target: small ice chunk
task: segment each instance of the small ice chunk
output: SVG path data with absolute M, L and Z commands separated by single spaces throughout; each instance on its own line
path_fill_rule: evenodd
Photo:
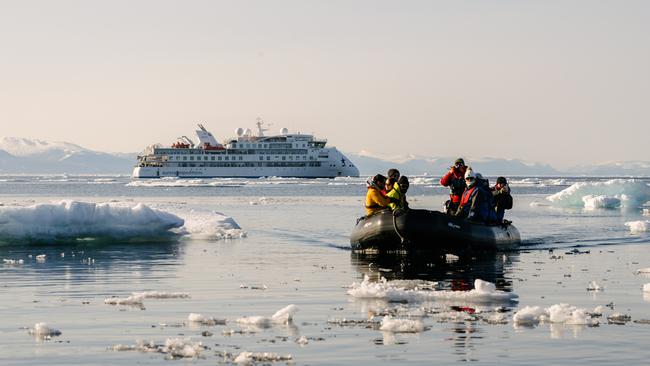
M 117 345 L 114 345 L 110 348 L 111 350 L 120 352 L 123 351 L 130 351 L 135 350 L 138 348 L 136 346 L 120 344 L 115 344 Z
M 307 345 L 309 342 L 307 338 L 304 335 L 296 339 L 296 343 L 302 346 Z
M 292 317 L 294 313 L 298 311 L 298 306 L 291 304 L 277 311 L 274 315 L 270 317 L 258 316 L 246 316 L 236 319 L 237 323 L 245 325 L 250 325 L 265 328 L 271 327 L 274 324 L 290 324 L 292 321 Z
M 193 323 L 198 323 L 203 325 L 212 326 L 219 324 L 220 325 L 225 325 L 227 320 L 223 319 L 219 319 L 212 317 L 208 317 L 201 314 L 195 313 L 190 313 L 188 317 L 188 320 Z
M 546 310 L 538 306 L 527 306 L 517 311 L 514 315 L 513 318 L 514 323 L 518 325 L 534 325 L 539 323 L 543 321 L 548 315 Z
M 650 283 L 647 283 L 643 285 L 643 292 L 648 293 L 650 293 Z
M 650 228 L 650 221 L 646 220 L 640 220 L 638 221 L 634 221 L 626 222 L 625 225 L 629 227 L 631 233 L 637 233 L 648 232 Z
M 586 309 L 576 307 L 565 303 L 556 304 L 544 309 L 538 306 L 527 306 L 517 311 L 513 317 L 514 325 L 535 325 L 539 323 L 549 322 L 554 323 L 561 323 L 571 325 L 595 325 L 597 322 Z
M 635 274 L 650 274 L 650 268 L 641 268 L 637 270 L 636 270 Z
M 22 259 L 17 259 L 19 260 L 13 259 L 5 259 L 7 258 L 3 259 L 3 263 L 6 265 L 10 265 L 11 266 L 16 265 L 20 265 L 24 264 L 24 260 Z
M 126 298 L 116 298 L 118 297 L 106 298 L 104 301 L 105 304 L 112 305 L 122 305 L 139 306 L 143 306 L 143 297 L 139 296 L 130 296 Z
M 642 211 L 642 215 L 645 216 L 650 216 L 650 209 L 643 209 Z
M 380 330 L 392 332 L 397 333 L 418 333 L 423 331 L 424 329 L 423 323 L 420 320 L 402 319 L 393 318 L 389 316 L 385 316 L 381 323 Z
M 145 292 L 136 292 L 132 293 L 133 296 L 140 297 L 148 299 L 161 299 L 182 298 L 190 298 L 190 294 L 185 292 L 168 292 L 150 291 Z
M 458 261 L 460 257 L 453 254 L 446 254 L 445 257 L 446 263 L 454 263 Z
M 201 351 L 203 347 L 201 342 L 193 342 L 189 339 L 174 338 L 170 338 L 166 340 L 165 345 L 162 349 L 162 352 L 167 353 L 171 356 L 177 358 L 191 358 L 199 356 Z
M 548 308 L 549 316 L 549 320 L 554 323 L 564 323 L 570 325 L 592 325 L 596 322 L 591 318 L 586 310 L 582 308 L 577 308 L 573 306 L 566 304 L 556 304 Z
M 591 281 L 587 287 L 588 292 L 589 291 L 600 292 L 604 290 L 604 286 L 600 284 L 597 281 L 593 280 L 595 281 Z
M 619 324 L 623 324 L 630 321 L 631 320 L 631 316 L 626 314 L 618 313 L 613 313 L 607 317 L 607 320 L 612 323 Z
M 476 291 L 480 293 L 484 293 L 486 294 L 493 293 L 496 291 L 496 287 L 494 283 L 492 283 L 478 279 L 476 279 L 474 285 Z
M 58 336 L 62 334 L 59 330 L 52 328 L 49 327 L 47 323 L 41 322 L 35 324 L 33 328 L 30 328 L 29 332 L 35 336 L 42 338 L 46 338 L 56 336 Z
M 262 353 L 257 353 L 243 351 L 232 361 L 237 364 L 246 365 L 261 363 L 280 362 L 284 362 L 291 361 L 294 357 L 291 355 L 281 355 L 274 353 L 270 353 L 266 352 Z
M 592 312 L 593 315 L 598 316 L 602 316 L 605 310 L 605 307 L 601 305 L 602 306 L 597 306 Z
M 41 263 L 45 262 L 47 256 L 44 254 L 39 254 L 41 255 L 37 255 L 36 258 L 37 262 Z
M 278 310 L 271 318 L 273 323 L 280 324 L 287 324 L 292 322 L 292 318 L 293 314 L 299 310 L 297 306 L 293 304 L 291 304 L 282 309 Z

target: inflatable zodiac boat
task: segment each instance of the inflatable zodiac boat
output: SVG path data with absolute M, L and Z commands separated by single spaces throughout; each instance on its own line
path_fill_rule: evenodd
M 518 247 L 521 242 L 519 231 L 511 224 L 489 225 L 451 216 L 441 212 L 415 209 L 398 212 L 382 211 L 359 219 L 350 237 L 351 246 L 353 250 L 377 249 L 382 251 L 399 250 L 431 251 L 452 250 L 466 250 L 487 251 L 506 250 Z

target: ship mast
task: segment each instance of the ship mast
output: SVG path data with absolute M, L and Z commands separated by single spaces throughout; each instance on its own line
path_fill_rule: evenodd
M 257 117 L 256 122 L 256 123 L 258 130 L 258 137 L 264 137 L 264 131 L 268 131 L 269 130 L 265 128 L 261 128 L 264 123 L 264 121 L 259 117 Z

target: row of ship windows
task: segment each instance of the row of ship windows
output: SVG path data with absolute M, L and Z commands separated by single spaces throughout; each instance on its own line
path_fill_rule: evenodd
M 234 155 L 231 160 L 228 155 L 224 157 L 220 156 L 211 156 L 209 159 L 208 156 L 204 156 L 203 159 L 205 161 L 211 160 L 212 161 L 218 160 L 219 161 L 225 160 L 226 161 L 233 160 L 231 161 L 238 160 L 243 160 L 242 156 L 235 157 Z M 171 160 L 181 160 L 181 156 L 177 157 L 172 156 L 168 158 Z M 278 157 L 280 156 L 275 156 L 274 159 L 287 160 L 287 156 Z M 183 162 L 188 160 L 188 156 L 183 156 L 182 158 Z M 190 156 L 188 161 L 195 161 L 194 156 Z M 293 160 L 294 160 L 294 156 L 288 156 L 288 160 Z M 265 156 L 259 156 L 259 160 L 264 160 Z M 309 160 L 315 160 L 315 157 L 311 156 L 310 155 Z M 271 160 L 271 156 L 266 156 L 267 161 Z M 299 156 L 295 156 L 295 160 L 301 160 Z M 302 160 L 307 160 L 307 156 L 302 156 Z M 329 158 L 329 156 L 324 156 L 318 156 L 321 158 Z M 201 160 L 201 157 L 197 157 L 196 160 L 199 161 Z
M 167 167 L 171 167 L 175 166 L 180 167 L 308 167 L 320 167 L 322 162 L 267 162 L 263 163 L 245 162 L 232 162 L 230 163 L 184 163 L 168 164 Z M 140 165 L 143 166 L 160 166 L 158 165 Z
M 305 149 L 269 149 L 263 150 L 247 149 L 232 149 L 228 150 L 230 154 L 298 154 L 307 154 L 309 150 Z M 206 150 L 202 152 L 193 151 L 189 151 L 186 149 L 167 149 L 163 150 L 158 150 L 154 152 L 159 154 L 174 155 L 188 155 L 200 153 L 209 154 L 224 154 L 226 150 Z

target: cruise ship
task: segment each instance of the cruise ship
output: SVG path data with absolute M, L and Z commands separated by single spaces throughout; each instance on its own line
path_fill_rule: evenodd
M 150 178 L 173 177 L 191 178 L 238 177 L 291 177 L 310 178 L 359 177 L 359 172 L 356 166 L 335 147 L 326 147 L 327 140 L 316 139 L 313 135 L 289 132 L 286 128 L 282 128 L 279 135 L 265 136 L 264 122 L 259 118 L 256 123 L 258 133 L 254 134 L 250 129 L 237 128 L 236 133 L 237 137 L 223 144 L 218 142 L 212 134 L 200 123 L 196 131 L 197 143 L 184 135 L 169 147 L 155 145 L 147 147 L 139 157 L 132 174 L 133 178 Z

